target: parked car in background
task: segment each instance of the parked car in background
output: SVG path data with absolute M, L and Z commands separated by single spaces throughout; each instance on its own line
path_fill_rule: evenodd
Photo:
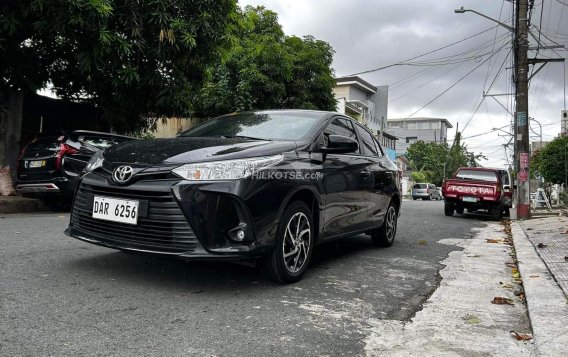
M 352 119 L 338 113 L 301 110 L 281 110 L 238 113 L 214 118 L 187 131 L 175 138 L 149 140 L 119 144 L 93 156 L 77 186 L 67 235 L 87 242 L 121 250 L 165 255 L 187 260 L 256 260 L 263 275 L 278 282 L 291 283 L 299 280 L 307 268 L 316 244 L 360 233 L 368 233 L 375 245 L 390 246 L 394 242 L 401 203 L 400 185 L 397 167 L 385 154 L 378 142 L 367 129 Z
M 513 187 L 509 171 L 504 169 L 488 168 L 477 168 L 463 167 L 458 169 L 453 178 L 443 182 L 443 193 L 445 200 L 444 212 L 446 216 L 453 216 L 455 210 L 458 214 L 463 214 L 465 208 L 470 212 L 474 212 L 478 210 L 486 210 L 494 221 L 501 218 L 503 214 L 507 214 L 512 204 Z
M 73 194 L 77 177 L 95 153 L 118 143 L 135 140 L 131 137 L 107 133 L 81 130 L 70 132 L 63 132 L 59 134 L 41 137 L 33 140 L 22 149 L 18 160 L 16 190 L 23 194 L 49 199 L 69 199 Z
M 411 195 L 414 200 L 420 199 L 425 200 L 431 200 L 433 199 L 440 200 L 441 196 L 435 185 L 431 183 L 417 183 L 413 186 Z

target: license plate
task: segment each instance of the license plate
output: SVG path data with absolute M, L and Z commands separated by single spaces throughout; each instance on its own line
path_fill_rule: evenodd
M 40 160 L 38 161 L 29 161 L 28 166 L 30 168 L 40 168 L 45 166 L 45 160 Z
M 139 201 L 125 200 L 98 196 L 94 196 L 92 218 L 98 219 L 136 225 L 137 224 Z
M 461 199 L 465 202 L 477 202 L 477 198 L 476 197 L 472 197 L 466 196 Z

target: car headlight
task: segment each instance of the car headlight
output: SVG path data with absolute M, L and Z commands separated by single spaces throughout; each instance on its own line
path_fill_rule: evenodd
M 228 180 L 233 180 L 245 178 L 260 170 L 276 164 L 284 159 L 282 155 L 277 155 L 268 157 L 258 157 L 246 159 L 231 160 L 210 162 L 190 164 L 183 165 L 172 170 L 172 172 L 180 177 L 188 180 L 197 181 Z
M 97 151 L 91 158 L 87 164 L 85 168 L 85 171 L 89 172 L 97 169 L 101 167 L 103 163 L 104 159 L 103 154 L 102 156 L 102 151 Z

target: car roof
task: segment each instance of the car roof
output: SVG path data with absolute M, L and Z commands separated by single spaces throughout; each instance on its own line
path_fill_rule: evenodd
M 507 169 L 501 168 L 482 167 L 461 167 L 457 170 L 468 170 L 487 171 L 508 171 Z

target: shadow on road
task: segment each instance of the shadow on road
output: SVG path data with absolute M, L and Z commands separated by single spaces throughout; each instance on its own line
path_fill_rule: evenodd
M 254 286 L 264 285 L 276 286 L 280 285 L 264 279 L 256 269 L 256 265 L 253 261 L 233 262 L 184 261 L 172 258 L 118 251 L 111 251 L 100 254 L 98 247 L 95 251 L 89 250 L 88 256 L 78 256 L 68 260 L 69 268 L 82 276 L 89 275 L 94 279 L 108 279 L 124 281 L 131 283 L 177 289 L 181 287 L 189 287 L 198 292 L 205 291 L 235 289 L 254 289 Z M 327 269 L 338 261 L 355 257 L 359 252 L 382 249 L 372 246 L 370 238 L 364 235 L 359 235 L 316 246 L 312 261 L 300 285 L 310 280 L 310 276 L 315 273 L 321 274 L 320 269 Z

